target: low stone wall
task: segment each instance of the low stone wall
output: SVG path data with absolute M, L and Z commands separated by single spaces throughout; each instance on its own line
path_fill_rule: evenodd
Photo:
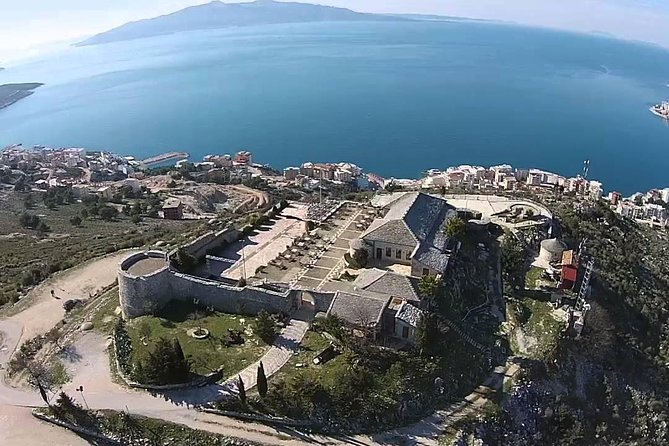
M 233 418 L 270 424 L 275 424 L 284 426 L 301 427 L 309 427 L 313 425 L 311 422 L 294 420 L 285 418 L 274 417 L 256 414 L 251 414 L 232 411 L 217 410 L 217 409 L 202 408 L 201 411 L 207 413 Z
M 183 246 L 185 252 L 199 260 L 205 256 L 208 252 L 224 243 L 230 243 L 239 239 L 241 232 L 234 228 L 229 228 L 216 232 L 209 232 L 189 243 Z
M 62 421 L 54 417 L 51 417 L 32 410 L 32 415 L 36 418 L 63 428 L 70 430 L 79 434 L 90 438 L 94 438 L 103 442 L 103 444 L 116 445 L 122 446 L 122 443 L 94 431 L 77 426 L 73 424 Z

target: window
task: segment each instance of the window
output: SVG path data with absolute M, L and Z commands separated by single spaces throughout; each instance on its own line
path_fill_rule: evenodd
M 401 259 L 402 257 L 402 253 L 401 249 L 396 249 L 396 257 L 397 259 Z
M 409 327 L 402 327 L 402 337 L 406 339 L 407 338 L 409 337 Z
M 412 252 L 408 251 L 406 253 L 406 260 L 411 260 L 411 253 Z
M 422 273 L 423 276 L 428 276 L 430 272 L 429 273 L 429 269 L 425 268 L 423 268 Z
M 386 257 L 390 257 L 392 256 L 392 252 L 391 248 L 386 248 Z

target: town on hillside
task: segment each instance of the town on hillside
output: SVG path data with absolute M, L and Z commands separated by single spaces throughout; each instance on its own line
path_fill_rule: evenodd
M 601 283 L 628 286 L 607 276 L 614 264 L 608 251 L 632 242 L 626 235 L 644 229 L 644 237 L 665 237 L 669 188 L 625 198 L 584 175 L 571 178 L 536 169 L 465 166 L 429 171 L 418 180 L 385 179 L 348 162 L 304 164 L 279 170 L 254 162 L 252 152 L 207 156 L 193 163 L 177 151 L 142 161 L 106 152 L 12 146 L 0 151 L 0 205 L 4 211 L 1 292 L 7 308 L 23 308 L 0 320 L 5 347 L 0 356 L 5 381 L 0 386 L 0 399 L 11 396 L 17 404 L 46 406 L 35 410 L 35 417 L 108 438 L 128 438 L 122 427 L 133 415 L 196 427 L 206 440 L 221 440 L 223 434 L 247 439 L 237 420 L 248 423 L 254 433 L 249 443 L 282 443 L 272 426 L 295 429 L 306 444 L 317 439 L 338 444 L 342 432 L 363 444 L 394 444 L 398 438 L 412 438 L 423 445 L 463 435 L 506 394 L 516 415 L 541 414 L 537 423 L 547 422 L 548 406 L 563 407 L 525 379 L 578 359 L 563 349 L 574 346 L 610 348 L 600 307 L 610 296 Z M 159 441 L 154 430 L 141 428 L 142 439 Z M 90 375 L 83 364 L 94 364 L 95 376 Z M 532 439 L 538 423 L 526 433 Z M 151 166 L 156 159 L 169 165 Z

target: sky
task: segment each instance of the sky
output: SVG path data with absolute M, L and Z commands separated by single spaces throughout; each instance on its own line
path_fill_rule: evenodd
M 669 47 L 669 0 L 300 0 L 307 2 L 350 8 L 361 12 L 434 14 L 508 21 L 527 25 L 547 27 L 582 32 L 598 32 L 625 39 L 643 41 Z M 206 0 L 0 0 L 0 64 L 34 56 L 52 50 L 134 20 L 153 17 L 175 11 L 184 7 L 209 2 Z

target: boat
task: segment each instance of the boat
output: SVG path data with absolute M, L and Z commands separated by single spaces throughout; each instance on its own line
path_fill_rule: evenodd
M 651 113 L 664 119 L 669 120 L 669 102 L 664 101 L 660 104 L 655 105 L 650 108 Z

